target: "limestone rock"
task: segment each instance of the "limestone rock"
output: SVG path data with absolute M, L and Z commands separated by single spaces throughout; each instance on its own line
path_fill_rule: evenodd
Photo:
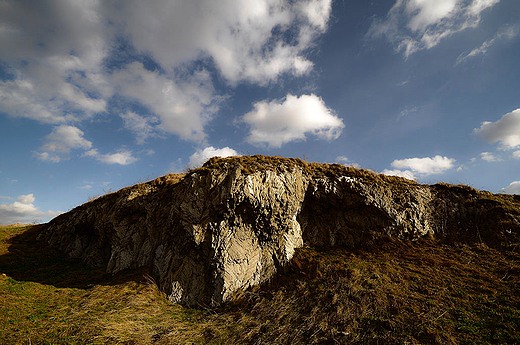
M 520 233 L 520 199 L 513 196 L 499 196 L 465 187 L 444 185 L 425 186 L 400 178 L 384 176 L 336 165 L 331 166 L 274 157 L 254 156 L 210 160 L 203 168 L 186 175 L 169 175 L 98 198 L 52 220 L 38 238 L 76 258 L 80 258 L 89 265 L 105 267 L 108 273 L 148 266 L 160 285 L 173 302 L 189 305 L 199 304 L 216 306 L 230 299 L 237 291 L 266 281 L 286 265 L 296 249 L 305 245 L 318 246 L 341 245 L 354 248 L 380 236 L 414 240 L 427 236 L 464 236 L 482 240 L 505 241 Z

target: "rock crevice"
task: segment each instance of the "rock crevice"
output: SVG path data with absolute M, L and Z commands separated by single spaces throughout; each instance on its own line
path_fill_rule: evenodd
M 103 266 L 109 273 L 149 266 L 161 288 L 173 302 L 189 305 L 201 304 L 215 306 L 229 300 L 237 291 L 267 281 L 288 263 L 296 249 L 304 245 L 319 246 L 341 245 L 354 248 L 381 235 L 411 240 L 427 236 L 469 236 L 475 239 L 479 225 L 478 237 L 500 242 L 518 234 L 520 229 L 519 200 L 512 196 L 498 196 L 466 187 L 443 185 L 426 186 L 400 178 L 388 177 L 344 167 L 321 165 L 279 158 L 272 164 L 272 158 L 255 156 L 212 160 L 203 168 L 186 175 L 169 175 L 98 198 L 52 220 L 38 238 L 91 266 Z M 262 165 L 267 158 L 271 163 Z

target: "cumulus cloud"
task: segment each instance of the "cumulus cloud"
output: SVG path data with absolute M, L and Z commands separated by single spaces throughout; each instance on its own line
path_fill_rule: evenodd
M 282 100 L 264 101 L 260 101 L 253 104 L 253 110 L 242 117 L 242 121 L 246 123 L 250 126 L 250 133 L 246 140 L 253 144 L 266 144 L 271 147 L 280 147 L 284 144 L 293 141 L 306 139 L 306 134 L 311 134 L 323 140 L 333 140 L 338 138 L 341 134 L 344 127 L 343 120 L 336 116 L 332 110 L 327 107 L 322 99 L 314 94 L 308 95 L 303 95 L 299 97 L 289 94 Z
M 134 132 L 136 136 L 136 142 L 141 145 L 145 143 L 148 137 L 155 136 L 156 130 L 154 127 L 154 123 L 158 123 L 158 119 L 155 117 L 145 117 L 131 111 L 121 114 L 120 115 L 124 122 L 125 128 L 126 128 Z
M 100 1 L 83 1 L 79 3 L 67 1 L 44 2 L 36 4 L 19 1 L 4 1 L 0 6 L 0 21 L 2 25 L 0 32 L 1 59 L 10 67 L 10 73 L 15 76 L 13 80 L 0 81 L 0 110 L 12 116 L 32 118 L 42 122 L 58 124 L 74 119 L 87 117 L 106 109 L 106 102 L 101 96 L 101 88 L 102 61 L 106 56 L 107 48 L 103 27 L 104 22 L 98 13 Z
M 216 94 L 212 80 L 219 77 L 230 85 L 245 82 L 264 85 L 275 82 L 283 75 L 301 76 L 310 72 L 314 65 L 306 56 L 316 39 L 327 30 L 332 0 L 204 0 L 182 1 L 159 0 L 151 2 L 136 0 L 114 2 L 91 0 L 81 2 L 66 0 L 34 3 L 12 0 L 7 0 L 0 3 L 0 57 L 13 77 L 0 81 L 0 111 L 14 117 L 24 117 L 55 125 L 76 123 L 108 111 L 123 114 L 124 126 L 134 132 L 138 143 L 143 143 L 148 137 L 162 133 L 171 133 L 187 140 L 203 141 L 205 137 L 204 128 L 218 110 L 222 96 Z M 113 101 L 117 95 L 137 101 L 151 112 L 147 115 L 133 113 L 124 105 Z M 46 151 L 36 154 L 42 160 L 59 161 L 61 157 Z M 214 66 L 219 75 L 213 75 L 199 66 Z M 153 67 L 143 68 L 142 59 L 152 62 Z M 123 40 L 128 49 L 118 50 Z
M 35 200 L 35 198 L 33 194 L 29 194 L 27 195 L 21 195 L 18 197 L 18 201 L 24 204 L 32 204 Z
M 396 46 L 396 50 L 403 53 L 406 58 L 415 52 L 424 49 L 429 49 L 435 46 L 441 41 L 460 31 L 478 26 L 482 12 L 498 3 L 501 0 L 397 0 L 386 16 L 384 20 L 376 18 L 373 22 L 368 33 L 368 37 L 385 37 Z
M 520 181 L 515 181 L 511 183 L 510 184 L 510 185 L 500 190 L 499 193 L 510 194 L 520 194 Z
M 409 170 L 403 170 L 405 171 L 397 170 L 384 169 L 382 172 L 382 174 L 390 176 L 394 176 L 403 177 L 412 180 L 416 180 L 416 178 L 413 172 Z
M 136 0 L 106 6 L 106 13 L 131 39 L 135 47 L 140 51 L 149 53 L 162 66 L 174 66 L 206 57 L 210 57 L 223 76 L 232 83 L 245 80 L 263 84 L 275 79 L 283 73 L 291 73 L 297 75 L 306 74 L 312 67 L 312 63 L 304 56 L 304 52 L 312 45 L 313 39 L 326 30 L 331 10 L 331 0 L 308 0 L 296 1 L 274 0 L 232 0 L 214 1 L 210 0 L 182 1 L 156 1 L 152 4 Z
M 61 212 L 48 211 L 46 212 L 41 211 L 36 207 L 34 205 L 35 198 L 33 194 L 26 195 L 19 195 L 18 200 L 12 203 L 0 203 L 0 224 L 5 225 L 16 223 L 29 223 L 40 222 L 54 217 L 60 214 Z
M 481 159 L 488 162 L 492 162 L 501 161 L 501 159 L 500 158 L 495 156 L 493 153 L 487 152 L 482 152 L 480 155 Z
M 438 155 L 431 158 L 430 157 L 420 158 L 413 158 L 398 160 L 394 160 L 391 164 L 392 167 L 400 170 L 405 169 L 409 169 L 415 173 L 418 173 L 424 175 L 436 174 L 440 174 L 454 167 L 455 159 L 444 157 Z
M 520 147 L 520 108 L 502 116 L 498 121 L 494 122 L 486 121 L 482 123 L 480 128 L 475 128 L 474 133 L 487 142 L 490 143 L 500 142 L 500 148 L 505 150 Z
M 339 156 L 336 158 L 336 162 L 345 166 L 349 167 L 353 167 L 359 169 L 361 168 L 360 164 L 351 161 L 345 156 Z
M 138 158 L 134 157 L 132 151 L 124 149 L 112 154 L 101 154 L 95 147 L 82 155 L 82 157 L 92 157 L 99 161 L 107 164 L 111 164 L 128 165 L 133 163 L 139 160 Z
M 138 159 L 132 156 L 132 152 L 127 150 L 124 150 L 119 152 L 111 154 L 105 154 L 96 156 L 96 159 L 100 161 L 108 164 L 112 164 L 127 165 L 136 162 Z
M 499 41 L 504 40 L 510 40 L 517 36 L 520 30 L 520 25 L 508 25 L 501 28 L 493 38 L 484 42 L 481 46 L 474 49 L 470 52 L 466 54 L 462 54 L 457 58 L 456 64 L 460 64 L 469 58 L 474 57 L 478 55 L 486 54 L 486 53 L 490 47 Z
M 217 156 L 222 157 L 237 156 L 238 154 L 234 149 L 227 147 L 220 149 L 214 148 L 213 145 L 197 151 L 189 157 L 189 167 L 193 168 L 202 166 L 206 161 L 213 157 Z
M 214 94 L 214 90 L 209 73 L 204 70 L 197 71 L 180 81 L 155 71 L 150 71 L 144 68 L 143 64 L 139 62 L 133 62 L 112 74 L 111 80 L 118 94 L 135 99 L 150 109 L 157 117 L 153 116 L 145 118 L 132 112 L 128 112 L 122 116 L 127 127 L 137 133 L 138 142 L 143 142 L 149 136 L 153 134 L 156 129 L 179 135 L 183 139 L 200 141 L 205 138 L 204 127 L 212 118 L 215 112 L 219 109 L 218 105 L 220 98 Z M 155 126 L 151 125 L 157 121 L 161 122 Z
M 38 159 L 45 161 L 49 161 L 57 163 L 64 159 L 68 159 L 68 155 L 72 149 L 88 149 L 92 147 L 92 143 L 83 137 L 85 133 L 75 126 L 65 125 L 61 125 L 53 128 L 51 133 L 43 139 L 47 142 L 39 149 L 44 152 L 36 152 L 35 154 Z

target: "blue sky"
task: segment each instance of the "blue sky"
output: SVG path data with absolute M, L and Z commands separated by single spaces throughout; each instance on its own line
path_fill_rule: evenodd
M 468 185 L 493 192 L 520 193 L 520 2 L 516 0 L 391 0 L 385 1 L 299 0 L 87 1 L 7 1 L 0 2 L 0 224 L 46 221 L 98 195 L 173 172 L 200 165 L 211 156 L 259 154 L 304 158 L 310 161 L 346 164 L 414 179 L 422 183 L 445 182 Z

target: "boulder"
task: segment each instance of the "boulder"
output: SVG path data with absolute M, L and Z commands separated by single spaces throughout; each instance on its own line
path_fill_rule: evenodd
M 101 266 L 111 273 L 148 266 L 159 285 L 172 302 L 188 305 L 217 306 L 231 298 L 237 291 L 268 281 L 287 264 L 297 248 L 304 246 L 331 246 L 338 245 L 356 248 L 381 237 L 415 240 L 425 237 L 460 238 L 501 243 L 519 235 L 520 225 L 520 201 L 517 197 L 480 192 L 469 187 L 445 185 L 421 185 L 403 178 L 383 176 L 364 170 L 276 157 L 254 156 L 248 157 L 213 158 L 203 167 L 186 174 L 168 175 L 106 195 L 82 205 L 52 220 L 40 234 L 39 239 L 92 266 Z

